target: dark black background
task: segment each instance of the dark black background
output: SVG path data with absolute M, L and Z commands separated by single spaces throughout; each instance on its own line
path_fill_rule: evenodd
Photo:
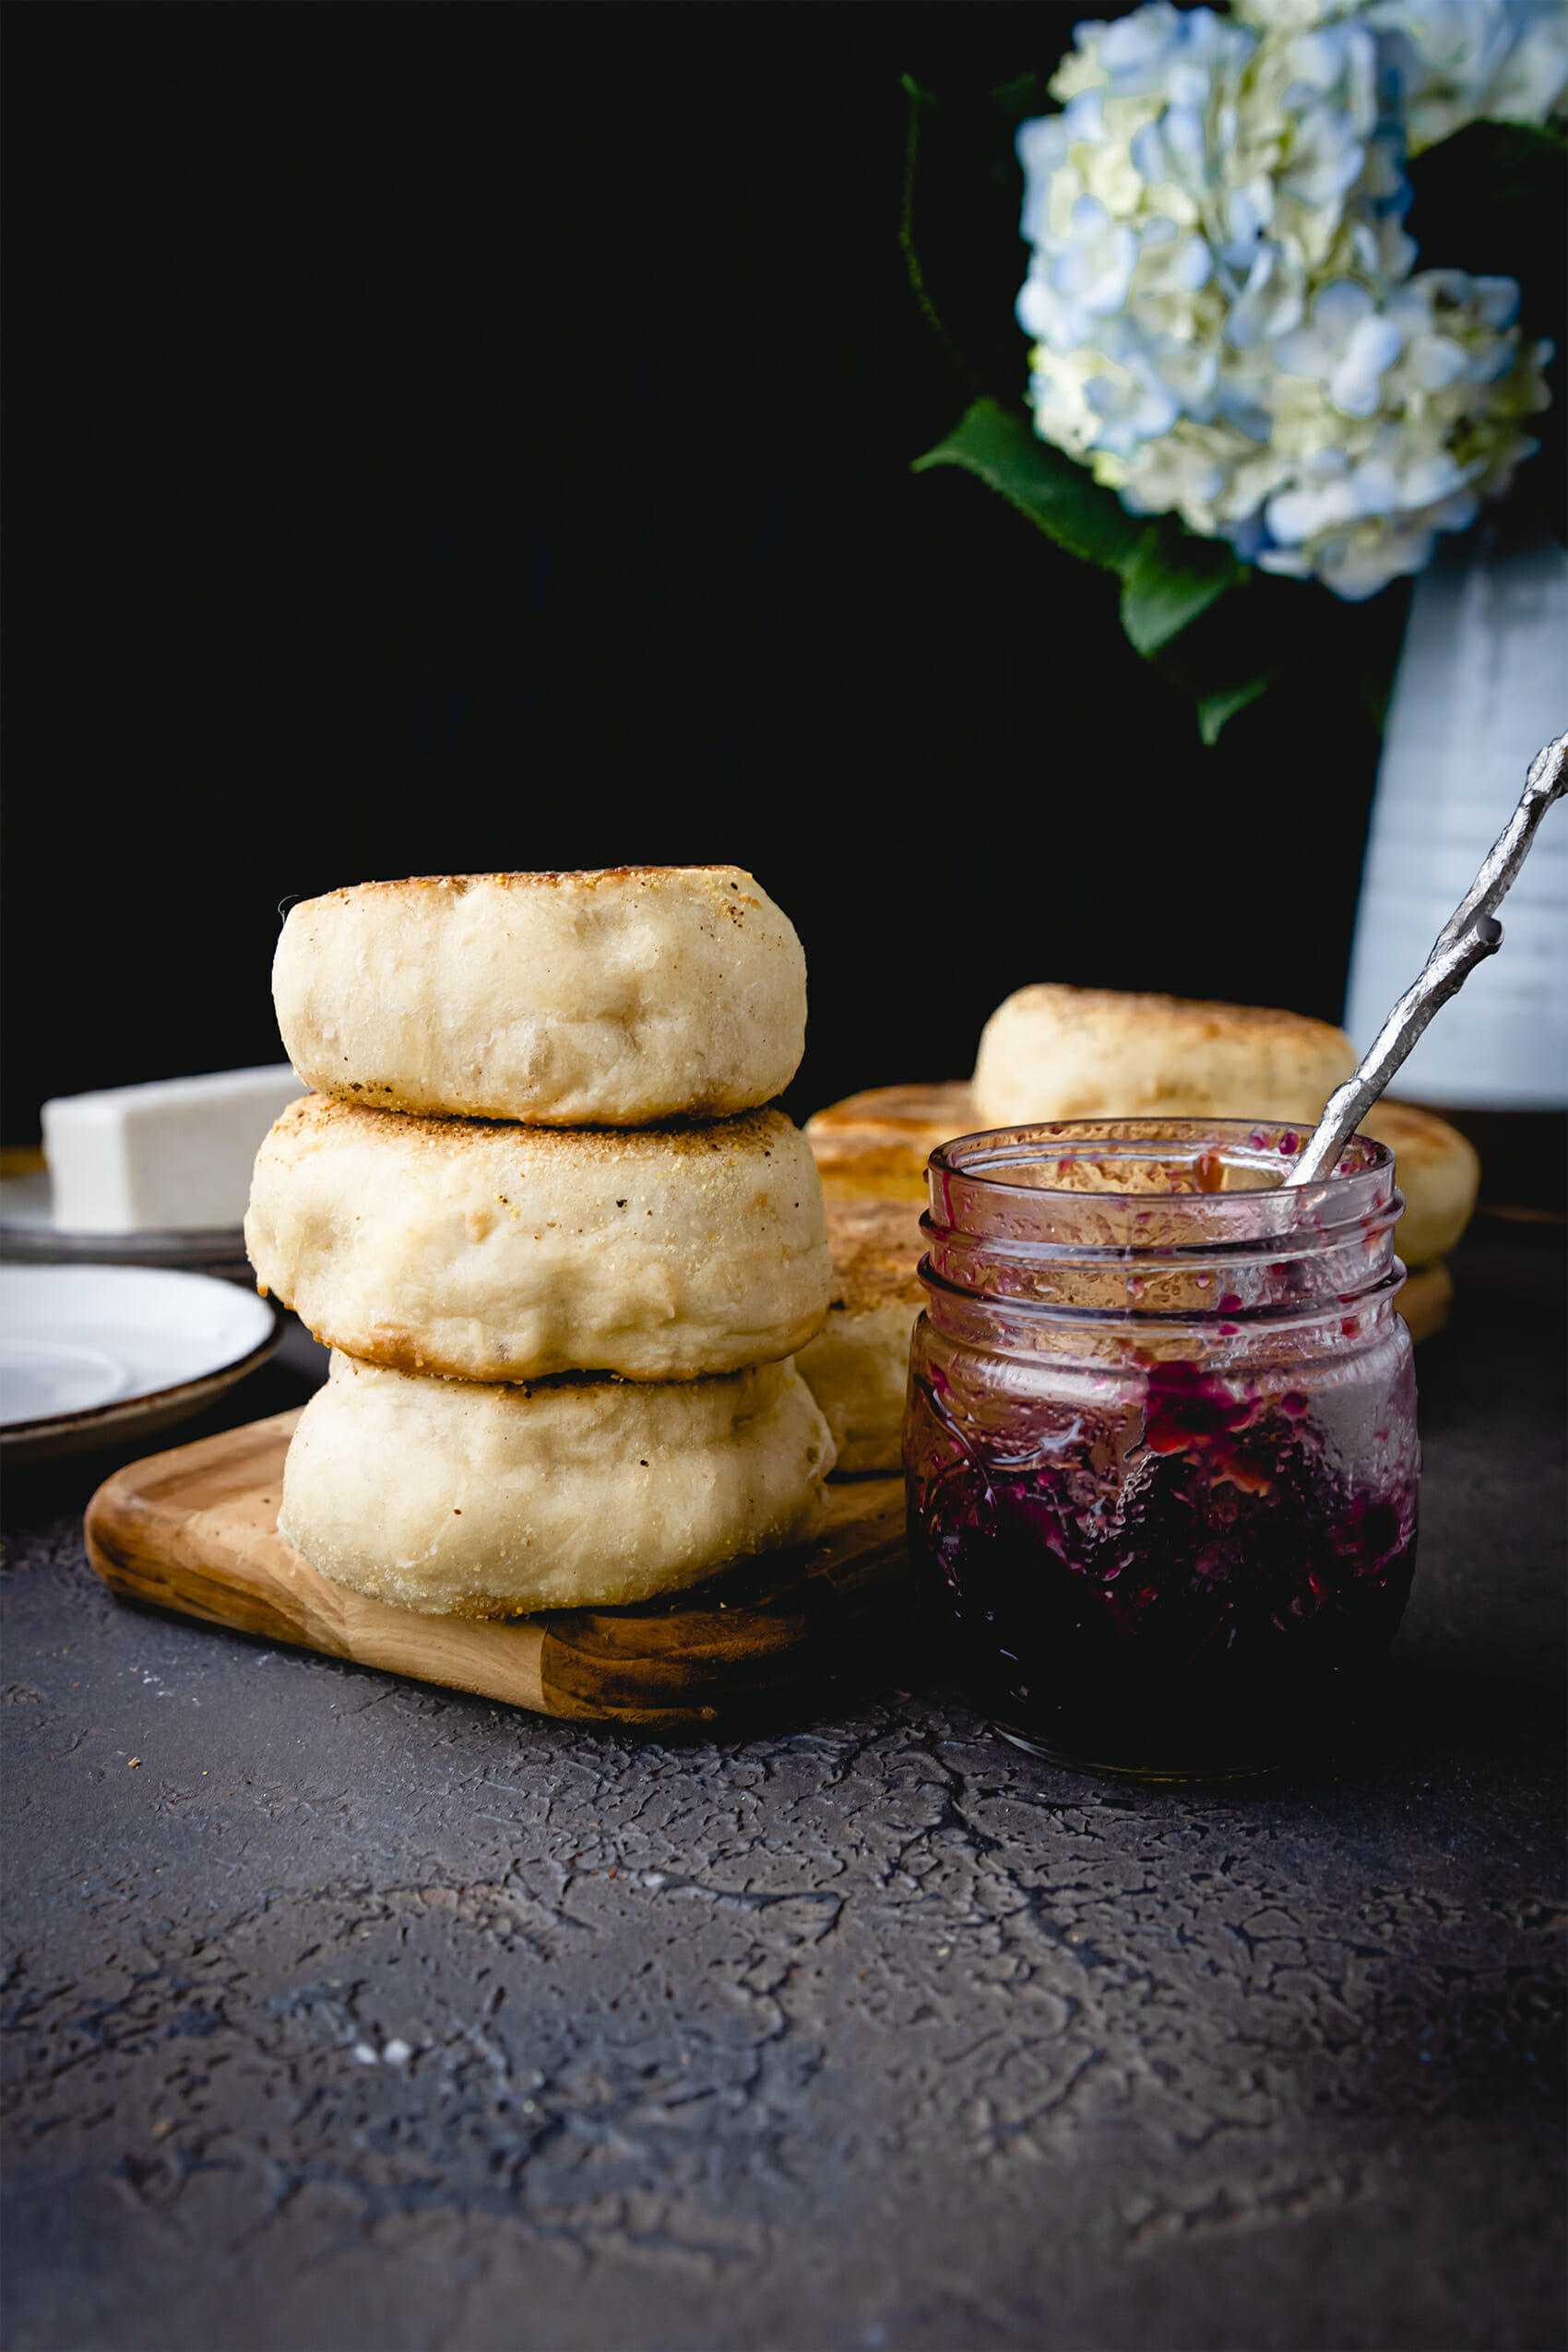
M 858 1087 L 967 1071 L 985 1014 L 1016 985 L 1042 977 L 1266 1002 L 1338 1016 L 1377 741 L 1354 680 L 1312 675 L 1254 705 L 1205 752 L 1187 705 L 1120 637 L 1114 581 L 1074 564 L 969 478 L 909 468 L 957 418 L 971 390 L 916 308 L 897 240 L 907 113 L 899 73 L 962 95 L 1055 60 L 1079 10 L 988 6 L 47 6 L 9 9 L 9 583 L 6 1140 L 27 1140 L 45 1094 L 278 1058 L 267 980 L 280 899 L 367 878 L 440 871 L 730 859 L 750 867 L 797 922 L 810 958 L 813 1016 L 796 1112 Z M 965 215 L 964 159 L 934 144 L 917 222 L 934 283 L 963 312 L 1006 305 L 1025 266 L 1010 187 Z

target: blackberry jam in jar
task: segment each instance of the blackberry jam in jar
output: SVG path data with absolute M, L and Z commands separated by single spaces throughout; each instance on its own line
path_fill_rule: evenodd
M 1408 1599 L 1414 1562 L 1420 1462 L 1410 1337 L 1394 1305 L 1405 1275 L 1392 1247 L 1400 1202 L 1388 1147 L 1357 1135 L 1323 1182 L 1289 1190 L 1280 1182 L 1303 1136 L 1275 1124 L 1172 1119 L 1063 1123 L 970 1135 L 932 1154 L 923 1278 L 929 1301 L 914 1331 L 905 1440 L 911 1552 L 956 1641 L 958 1668 L 1001 1730 L 1057 1761 L 1151 1777 L 1244 1774 L 1324 1745 L 1345 1717 L 1345 1703 L 1385 1657 Z

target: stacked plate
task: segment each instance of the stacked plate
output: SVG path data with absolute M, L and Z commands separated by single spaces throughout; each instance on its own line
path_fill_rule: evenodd
M 53 1222 L 50 1175 L 44 1168 L 0 1179 L 0 1261 L 16 1264 L 133 1265 L 211 1273 L 253 1286 L 255 1277 L 247 1261 L 242 1226 L 211 1228 L 190 1231 L 148 1231 L 119 1233 L 61 1231 Z

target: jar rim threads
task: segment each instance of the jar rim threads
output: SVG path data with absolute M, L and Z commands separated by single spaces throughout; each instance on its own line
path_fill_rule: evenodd
M 1292 1189 L 1280 1180 L 1307 1138 L 1300 1123 L 1162 1118 L 1050 1122 L 980 1132 L 955 1139 L 932 1150 L 928 1165 L 933 1223 L 954 1230 L 983 1230 L 989 1242 L 1017 1253 L 1057 1250 L 1146 1253 L 1162 1245 L 1182 1249 L 1269 1244 L 1304 1232 L 1317 1235 L 1386 1214 L 1394 1197 L 1394 1155 L 1388 1146 L 1360 1134 L 1351 1138 L 1334 1170 L 1318 1183 Z M 1120 1177 L 1168 1176 L 1170 1182 L 1094 1181 L 1109 1172 Z

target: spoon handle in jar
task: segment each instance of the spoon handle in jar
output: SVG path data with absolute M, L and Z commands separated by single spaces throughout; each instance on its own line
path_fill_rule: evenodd
M 1474 967 L 1499 950 L 1504 933 L 1493 912 L 1518 874 L 1546 809 L 1568 789 L 1568 737 L 1565 733 L 1544 747 L 1531 763 L 1521 800 L 1455 911 L 1443 927 L 1420 974 L 1396 1003 L 1352 1077 L 1331 1095 L 1320 1123 L 1284 1182 L 1290 1188 L 1319 1181 L 1333 1170 L 1344 1146 L 1413 1048 L 1436 1012 L 1456 992 Z

